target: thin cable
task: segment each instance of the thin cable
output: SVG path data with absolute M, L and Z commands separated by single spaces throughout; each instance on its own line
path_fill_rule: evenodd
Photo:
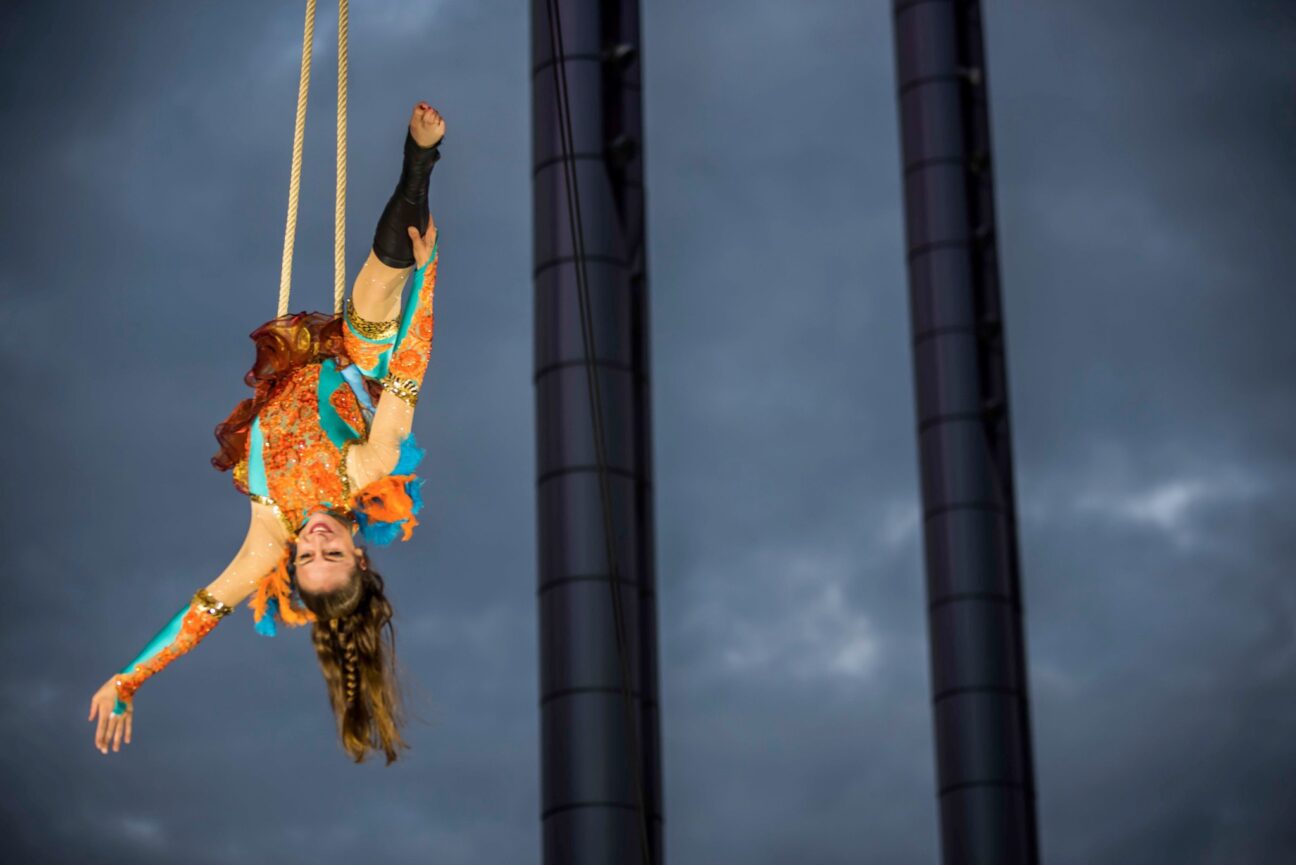
M 347 117 L 349 0 L 339 0 L 338 29 L 337 110 L 336 176 L 334 251 L 334 313 L 342 312 L 345 290 L 345 237 L 347 169 Z
M 307 0 L 294 135 L 287 216 L 281 266 L 281 277 L 278 301 L 278 317 L 288 313 L 294 247 L 297 222 L 307 98 L 310 79 L 316 0 Z
M 639 760 L 641 750 L 634 710 L 626 648 L 627 641 L 620 592 L 598 374 L 594 359 L 595 343 L 584 262 L 585 257 L 578 185 L 575 167 L 570 156 L 574 148 L 560 14 L 557 0 L 548 0 L 551 52 L 556 59 L 553 64 L 560 125 L 560 135 L 569 221 L 575 259 L 586 377 L 593 424 L 605 547 L 609 565 L 609 585 L 611 593 L 623 700 L 623 715 L 631 751 L 628 756 L 636 792 L 639 832 L 644 865 L 652 865 L 643 782 Z

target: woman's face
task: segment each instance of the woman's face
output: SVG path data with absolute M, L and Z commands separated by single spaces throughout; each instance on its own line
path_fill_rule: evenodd
M 355 546 L 349 525 L 326 513 L 318 512 L 312 515 L 298 534 L 295 553 L 295 572 L 298 585 L 306 591 L 320 593 L 330 592 L 346 585 L 354 571 L 365 566 L 364 553 Z

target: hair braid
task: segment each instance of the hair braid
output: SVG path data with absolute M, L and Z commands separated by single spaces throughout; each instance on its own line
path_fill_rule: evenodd
M 344 624 L 337 632 L 337 642 L 341 650 L 343 675 L 345 687 L 345 701 L 348 707 L 354 707 L 356 701 L 359 675 L 359 653 L 357 649 L 355 629 L 357 622 L 357 616 L 351 615 L 342 620 Z
M 383 579 L 375 570 L 357 570 L 348 585 L 331 593 L 312 593 L 299 591 L 304 603 L 318 616 L 312 631 L 312 640 L 327 686 L 343 746 L 356 762 L 363 762 L 369 750 L 383 750 L 388 764 L 396 760 L 398 749 L 409 747 L 400 736 L 401 701 L 395 663 L 395 638 L 392 606 L 385 596 Z

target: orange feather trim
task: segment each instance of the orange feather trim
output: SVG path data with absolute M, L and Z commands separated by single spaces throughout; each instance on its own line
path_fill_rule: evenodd
M 403 475 L 387 475 L 367 485 L 352 498 L 355 510 L 362 510 L 371 521 L 391 523 L 401 522 L 402 541 L 407 540 L 412 536 L 413 530 L 419 523 L 413 511 L 413 502 L 404 485 L 417 477 L 413 473 Z
M 274 568 L 262 577 L 248 605 L 254 612 L 254 621 L 258 622 L 265 617 L 270 598 L 277 599 L 278 618 L 287 625 L 296 627 L 316 621 L 316 616 L 303 606 L 294 605 L 290 577 L 287 567 L 289 553 L 285 551 Z

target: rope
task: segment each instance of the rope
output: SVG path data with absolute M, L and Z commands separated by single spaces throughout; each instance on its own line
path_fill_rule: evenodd
M 298 211 L 303 145 L 308 92 L 311 67 L 311 56 L 313 41 L 316 0 L 307 0 L 303 45 L 294 134 L 287 219 L 283 249 L 277 316 L 283 316 L 288 312 L 291 277 Z
M 345 291 L 345 242 L 347 131 L 349 0 L 339 0 L 338 25 L 337 125 L 334 247 L 334 312 L 342 312 Z M 307 0 L 302 56 L 295 124 L 288 207 L 282 260 L 277 316 L 287 315 L 289 306 L 293 258 L 298 217 L 303 146 L 314 32 L 316 0 Z
M 348 40 L 349 20 L 349 0 L 339 0 L 338 35 L 337 102 L 336 180 L 334 246 L 334 310 L 336 314 L 342 312 L 345 289 L 345 223 L 347 139 Z
M 649 838 L 647 808 L 639 758 L 641 752 L 638 726 L 635 721 L 628 660 L 625 616 L 621 599 L 600 392 L 595 356 L 596 351 L 587 277 L 585 270 L 585 251 L 577 175 L 571 156 L 574 146 L 560 11 L 561 0 L 548 0 L 548 22 L 554 73 L 565 189 L 568 205 L 568 218 L 575 258 L 581 329 L 588 394 L 591 410 L 599 481 L 604 540 L 609 569 L 609 581 L 621 682 L 622 703 L 629 762 L 637 799 L 637 824 L 643 865 L 652 865 L 653 860 Z

